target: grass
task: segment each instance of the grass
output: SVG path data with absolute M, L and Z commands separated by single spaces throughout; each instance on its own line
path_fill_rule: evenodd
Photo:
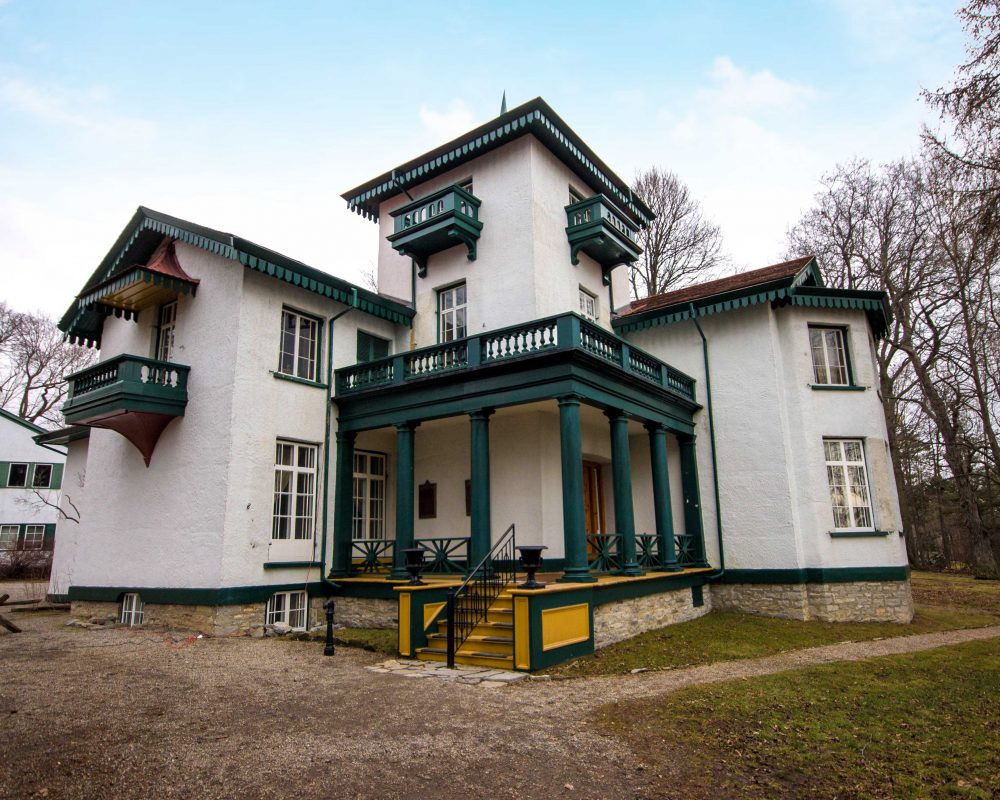
M 906 655 L 813 667 L 770 676 L 690 688 L 660 697 L 605 706 L 598 714 L 599 725 L 624 739 L 645 763 L 645 776 L 688 797 L 851 797 L 896 798 L 941 797 L 987 798 L 1000 796 L 1000 648 L 996 641 L 982 641 Z
M 966 576 L 914 573 L 912 581 L 916 612 L 913 622 L 907 625 L 891 623 L 834 623 L 788 620 L 735 613 L 712 613 L 692 621 L 654 630 L 599 650 L 594 654 L 550 668 L 546 672 L 554 676 L 579 677 L 627 673 L 634 669 L 664 669 L 771 655 L 791 650 L 849 641 L 858 641 L 1000 624 L 1000 581 L 976 581 Z
M 389 629 L 350 628 L 346 627 L 335 630 L 335 634 L 338 644 L 350 647 L 359 647 L 372 650 L 376 652 L 390 656 L 396 656 L 398 652 L 398 633 L 395 628 Z

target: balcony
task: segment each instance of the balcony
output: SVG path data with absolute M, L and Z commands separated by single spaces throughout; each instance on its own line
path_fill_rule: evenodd
M 603 329 L 572 313 L 530 322 L 396 355 L 388 358 L 336 370 L 336 396 L 343 397 L 381 387 L 396 386 L 455 373 L 469 373 L 483 367 L 509 365 L 553 354 L 580 354 L 612 368 L 616 375 L 629 377 L 694 403 L 694 379 Z
M 122 355 L 68 376 L 68 398 L 62 410 L 68 424 L 116 430 L 132 442 L 142 453 L 147 466 L 159 436 L 172 419 L 184 415 L 187 399 L 188 366 L 130 355 Z
M 431 255 L 460 244 L 466 244 L 469 260 L 475 260 L 478 239 L 484 223 L 479 220 L 480 200 L 458 185 L 452 185 L 408 204 L 391 213 L 394 219 L 394 232 L 387 238 L 396 251 L 413 259 L 418 268 L 418 274 L 422 277 L 426 276 L 427 258 Z
M 571 248 L 571 261 L 576 266 L 579 262 L 578 253 L 583 252 L 600 264 L 605 271 L 605 281 L 609 280 L 606 272 L 618 264 L 630 264 L 636 261 L 643 251 L 636 241 L 636 229 L 623 217 L 616 212 L 608 199 L 602 195 L 597 195 L 566 207 L 567 219 L 567 234 Z

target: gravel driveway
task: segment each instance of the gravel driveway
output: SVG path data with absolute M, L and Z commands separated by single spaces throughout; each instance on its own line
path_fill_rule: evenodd
M 65 614 L 17 614 L 25 633 L 0 637 L 0 660 L 5 678 L 0 690 L 0 798 L 360 798 L 639 798 L 672 797 L 616 738 L 600 732 L 587 721 L 593 706 L 616 699 L 656 694 L 690 684 L 775 672 L 807 664 L 924 649 L 954 642 L 1000 635 L 1000 627 L 819 648 L 762 659 L 624 677 L 470 686 L 432 678 L 408 678 L 373 673 L 363 668 L 380 660 L 375 654 L 341 647 L 334 658 L 323 658 L 319 644 L 273 640 L 191 638 L 146 630 L 65 628 Z

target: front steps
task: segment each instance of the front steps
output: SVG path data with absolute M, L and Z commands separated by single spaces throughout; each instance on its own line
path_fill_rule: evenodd
M 455 654 L 455 664 L 510 670 L 514 669 L 513 612 L 513 598 L 504 590 L 488 609 L 486 619 L 479 623 Z M 447 661 L 447 619 L 438 620 L 436 632 L 428 634 L 428 646 L 415 650 L 418 660 L 443 662 Z

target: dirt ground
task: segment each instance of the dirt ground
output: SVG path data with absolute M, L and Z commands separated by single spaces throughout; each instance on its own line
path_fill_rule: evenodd
M 362 668 L 381 659 L 373 653 L 343 647 L 326 659 L 319 644 L 274 640 L 192 638 L 148 630 L 65 628 L 66 614 L 15 614 L 24 634 L 0 636 L 0 798 L 304 798 L 591 798 L 665 798 L 686 796 L 681 786 L 666 786 L 615 737 L 597 731 L 589 716 L 600 703 L 667 692 L 680 686 L 781 671 L 806 664 L 917 650 L 970 639 L 1000 636 L 1000 627 L 823 647 L 761 659 L 639 675 L 585 680 L 529 681 L 486 688 L 430 678 L 407 678 L 370 672 Z

